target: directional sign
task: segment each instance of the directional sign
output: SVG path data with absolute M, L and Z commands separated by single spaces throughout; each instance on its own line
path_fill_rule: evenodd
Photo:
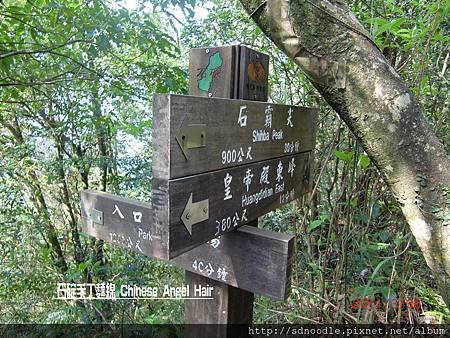
M 185 96 L 164 94 L 156 95 L 153 101 L 153 136 L 152 186 L 154 226 L 161 235 L 161 258 L 171 259 L 212 239 L 241 226 L 309 191 L 311 186 L 311 153 L 314 148 L 317 113 L 316 109 L 251 101 L 220 98 L 215 96 L 265 99 L 267 95 L 267 80 L 268 56 L 240 47 L 229 48 L 204 49 L 191 51 L 190 76 L 190 93 L 203 96 Z
M 168 258 L 172 258 L 226 232 L 231 231 L 282 205 L 287 203 L 309 191 L 311 186 L 311 172 L 310 165 L 312 161 L 310 153 L 301 153 L 259 162 L 243 166 L 239 166 L 171 180 L 166 180 L 153 177 L 153 204 L 155 225 L 162 233 L 167 232 L 163 240 L 168 253 Z
M 283 300 L 287 297 L 289 290 L 291 270 L 291 263 L 293 255 L 293 236 L 247 226 L 244 226 L 235 231 L 216 238 L 181 255 L 169 262 L 184 269 L 227 284 L 258 294 L 264 295 L 279 300 Z M 163 246 L 161 234 L 156 230 L 152 218 L 152 212 L 150 204 L 120 197 L 99 191 L 86 190 L 81 193 L 82 218 L 84 223 L 83 231 L 99 239 L 151 257 L 159 257 Z
M 154 97 L 153 120 L 154 129 L 153 134 L 154 156 L 153 163 L 154 177 L 172 179 L 256 162 L 278 157 L 314 150 L 317 110 L 312 108 L 278 105 L 260 102 L 214 98 L 159 94 Z

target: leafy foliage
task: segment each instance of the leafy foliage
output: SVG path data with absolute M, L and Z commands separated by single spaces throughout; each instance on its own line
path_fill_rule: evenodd
M 2 303 L 6 303 L 1 316 L 5 321 L 26 322 L 93 322 L 110 318 L 115 312 L 108 303 L 85 306 L 52 301 L 57 282 L 67 281 L 82 282 L 101 280 L 105 277 L 122 276 L 122 267 L 133 266 L 125 271 L 127 279 L 138 272 L 139 281 L 146 282 L 140 273 L 151 267 L 153 279 L 168 268 L 157 263 L 126 254 L 121 250 L 111 250 L 79 233 L 80 217 L 78 194 L 84 188 L 104 189 L 149 200 L 151 192 L 151 99 L 154 92 L 186 92 L 187 73 L 178 62 L 180 49 L 170 32 L 162 29 L 168 20 L 163 12 L 168 4 L 164 2 L 154 4 L 153 11 L 131 11 L 107 1 L 43 1 L 7 2 L 0 6 L 1 25 L 0 42 L 0 143 L 3 151 L 0 159 L 1 199 L 0 230 L 6 239 L 0 244 L 2 252 L 1 291 Z M 129 304 L 117 304 L 122 308 L 130 309 Z

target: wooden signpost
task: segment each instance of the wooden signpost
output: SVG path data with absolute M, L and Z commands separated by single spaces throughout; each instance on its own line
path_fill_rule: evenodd
M 293 247 L 293 240 L 292 236 L 247 226 L 243 226 L 236 231 L 231 232 L 197 247 L 169 261 L 169 263 L 205 277 L 242 289 L 279 300 L 283 300 L 287 297 L 290 280 L 291 260 Z M 160 238 L 152 232 L 151 225 L 153 221 L 152 208 L 151 204 L 124 198 L 103 192 L 86 190 L 81 193 L 82 216 L 84 225 L 83 231 L 97 238 L 149 257 L 155 257 L 155 247 L 160 246 Z
M 153 119 L 152 203 L 145 203 L 91 190 L 83 191 L 81 195 L 82 214 L 85 233 L 150 257 L 162 259 L 186 270 L 186 284 L 212 284 L 216 291 L 212 300 L 187 300 L 185 322 L 192 324 L 227 324 L 252 323 L 253 293 L 283 300 L 288 296 L 293 252 L 293 236 L 256 228 L 258 217 L 306 193 L 311 189 L 312 153 L 315 141 L 316 113 L 315 109 L 254 102 L 267 100 L 268 56 L 242 46 L 191 49 L 190 60 L 190 94 L 196 96 L 156 95 L 154 100 Z M 204 331 L 191 332 L 191 337 L 228 337 L 231 333 L 226 330 L 217 333 Z
M 310 185 L 310 153 L 301 153 L 222 170 L 214 171 L 173 180 L 163 180 L 155 173 L 153 179 L 153 198 L 154 222 L 161 231 L 160 235 L 165 247 L 161 253 L 155 252 L 156 256 L 166 259 L 170 259 L 226 232 L 231 231 L 287 203 L 309 191 Z M 156 163 L 152 164 L 155 171 Z
M 153 144 L 160 151 L 154 154 L 153 167 L 162 178 L 173 179 L 234 167 L 313 150 L 315 142 L 316 109 L 292 106 L 287 106 L 250 101 L 163 94 L 154 96 L 153 121 Z
M 153 134 L 154 155 L 153 160 L 153 202 L 156 226 L 160 229 L 164 246 L 157 256 L 166 259 L 170 259 L 224 233 L 232 230 L 306 193 L 310 187 L 310 153 L 314 146 L 316 118 L 315 109 L 277 105 L 251 101 L 172 95 L 157 95 L 154 100 L 153 119 L 155 128 Z

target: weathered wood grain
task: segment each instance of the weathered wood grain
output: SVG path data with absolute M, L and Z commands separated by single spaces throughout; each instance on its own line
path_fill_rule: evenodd
M 201 245 L 171 260 L 170 263 L 189 271 L 254 293 L 270 297 L 279 300 L 283 300 L 287 297 L 289 290 L 293 249 L 293 236 L 247 226 L 243 226 L 237 230 L 226 234 Z M 81 193 L 81 205 L 83 224 L 83 231 L 97 238 L 153 258 L 160 258 L 161 242 L 161 235 L 155 231 L 154 223 L 152 219 L 152 209 L 150 204 L 124 198 L 98 191 L 86 190 Z M 91 215 L 94 209 L 103 213 L 103 224 L 93 223 Z M 136 222 L 136 213 L 142 213 L 141 222 Z M 116 205 L 120 212 L 116 211 Z
M 234 100 L 219 98 L 208 98 L 163 94 L 159 94 L 154 97 L 153 118 L 153 132 L 154 154 L 153 165 L 158 169 L 154 173 L 155 178 L 172 179 L 252 163 L 290 154 L 310 151 L 314 148 L 317 117 L 317 110 L 313 108 L 277 105 L 254 101 Z M 196 147 L 190 147 L 197 140 L 203 144 Z
M 192 324 L 201 324 L 205 323 L 220 324 L 252 324 L 254 294 L 248 291 L 199 275 L 186 271 L 185 280 L 187 285 L 198 284 L 214 284 L 214 288 L 215 292 L 213 300 L 206 301 L 197 299 L 186 300 L 185 305 L 185 322 Z M 222 95 L 215 95 L 220 97 L 260 101 L 267 101 L 268 85 L 268 72 L 264 73 L 264 69 L 268 71 L 268 64 L 269 56 L 258 53 L 242 46 L 238 46 L 235 50 L 236 55 L 235 59 L 234 96 Z M 239 335 L 229 329 L 229 325 L 222 325 L 220 331 L 211 332 L 207 330 L 198 329 L 194 330 L 188 330 L 185 336 L 198 338 L 225 337 L 234 337 Z M 197 251 L 197 256 L 206 256 L 202 250 L 208 250 L 208 247 L 200 246 Z M 256 220 L 246 224 L 248 226 L 257 226 L 258 221 Z M 222 246 L 216 249 L 222 251 Z M 196 57 L 192 53 L 190 57 Z M 193 70 L 189 69 L 192 75 Z M 247 76 L 239 74 L 246 74 L 247 71 Z M 191 90 L 190 94 L 194 94 Z
M 269 55 L 267 55 L 243 46 L 238 46 L 241 48 L 236 48 L 236 67 L 237 71 L 235 75 L 235 87 L 234 85 L 235 92 L 233 98 L 238 99 L 257 101 L 267 101 L 268 95 Z
M 159 248 L 155 250 L 155 256 L 164 259 L 169 259 L 169 233 L 166 220 L 169 218 L 169 211 L 168 180 L 160 181 L 155 191 L 153 181 L 154 177 L 169 177 L 169 168 L 166 164 L 171 160 L 169 159 L 170 139 L 162 137 L 157 137 L 152 139 L 153 150 L 152 167 L 152 203 L 159 206 L 153 209 L 153 227 L 155 232 L 159 234 L 160 238 Z M 167 106 L 169 96 L 159 98 L 158 102 L 154 102 L 153 119 L 159 120 L 158 125 L 154 124 L 154 128 L 156 128 L 162 132 L 165 130 L 170 130 L 170 117 L 164 118 L 165 108 Z
M 220 245 L 216 250 L 212 245 L 214 241 L 193 249 L 188 252 L 177 257 L 171 261 L 179 266 L 183 266 L 186 270 L 197 273 L 201 272 L 193 266 L 196 260 L 208 264 L 208 260 L 201 257 L 211 257 L 211 265 L 215 272 L 202 275 L 248 291 L 280 300 L 285 300 L 290 291 L 291 262 L 293 251 L 293 238 L 289 235 L 282 234 L 250 226 L 243 226 L 237 230 L 226 234 L 220 237 Z M 226 276 L 226 280 L 217 278 L 217 274 L 222 265 L 222 271 L 227 267 L 233 267 L 235 271 Z M 187 266 L 190 261 L 192 266 Z
M 167 232 L 161 232 L 160 228 L 156 227 L 153 221 L 153 213 L 150 204 L 139 201 L 127 199 L 119 196 L 99 191 L 91 190 L 85 190 L 80 193 L 81 207 L 81 214 L 84 225 L 82 230 L 87 233 L 97 238 L 113 244 L 122 246 L 130 250 L 135 251 L 150 257 L 163 257 L 167 251 L 164 247 L 167 242 Z M 93 222 L 93 215 L 96 210 L 102 213 L 103 224 Z M 133 213 L 136 215 L 141 214 L 140 222 L 137 222 Z
M 214 287 L 213 294 L 213 299 L 203 300 L 199 299 L 186 301 L 185 314 L 185 324 L 217 324 L 215 325 L 193 325 L 188 327 L 185 331 L 185 338 L 225 338 L 246 337 L 248 334 L 248 326 L 242 327 L 227 325 L 224 324 L 244 324 L 251 325 L 253 314 L 253 306 L 254 294 L 244 290 L 229 286 L 202 276 L 188 272 L 186 272 L 186 279 L 187 283 L 191 288 L 195 285 L 209 285 Z
M 221 234 L 231 231 L 244 224 L 301 196 L 309 191 L 311 187 L 310 153 L 301 153 L 275 159 L 173 180 L 163 180 L 153 177 L 153 200 L 154 219 L 158 229 L 168 232 L 168 258 L 172 258 L 197 246 Z M 191 233 L 182 217 L 191 198 L 194 203 L 208 202 L 208 211 L 205 220 L 197 222 L 193 220 Z M 264 183 L 264 173 L 267 169 L 267 179 Z M 288 168 L 295 168 L 292 172 Z

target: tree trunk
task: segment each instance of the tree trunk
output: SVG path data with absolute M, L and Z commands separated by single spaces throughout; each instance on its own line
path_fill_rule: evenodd
M 43 217 L 43 221 L 42 225 L 45 231 L 43 235 L 45 241 L 52 248 L 52 256 L 59 271 L 64 274 L 68 269 L 68 267 L 57 234 L 57 230 L 54 226 L 51 220 L 49 211 L 46 200 L 44 196 L 43 190 L 38 178 L 39 176 L 33 168 L 27 170 L 26 172 L 28 177 L 24 176 L 20 176 L 28 188 L 29 192 L 29 197 L 39 212 Z M 17 118 L 15 118 L 13 123 L 9 123 L 0 116 L 0 126 L 3 126 L 8 129 L 13 136 L 18 146 L 25 146 L 25 140 Z
M 446 305 L 450 308 L 450 241 L 449 208 L 450 164 L 444 147 L 428 125 L 406 84 L 389 64 L 368 34 L 350 11 L 344 0 L 253 0 L 240 0 L 246 10 L 270 39 L 300 66 L 317 89 L 340 116 L 363 145 L 364 149 L 383 175 L 395 196 L 433 274 L 438 289 Z

